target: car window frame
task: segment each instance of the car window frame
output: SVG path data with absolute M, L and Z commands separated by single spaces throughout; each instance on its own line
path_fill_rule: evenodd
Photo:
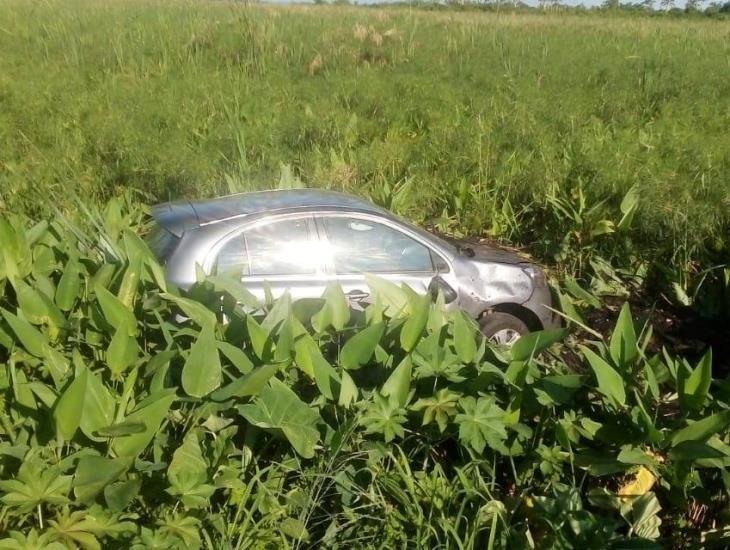
M 373 223 L 378 223 L 400 233 L 422 245 L 429 251 L 433 271 L 404 271 L 400 270 L 372 272 L 365 271 L 346 273 L 337 273 L 333 261 L 329 260 L 325 262 L 326 274 L 331 277 L 339 277 L 344 278 L 362 275 L 364 273 L 371 273 L 375 275 L 388 275 L 401 274 L 409 276 L 415 276 L 424 274 L 435 275 L 452 273 L 453 269 L 451 261 L 431 243 L 422 237 L 419 233 L 415 232 L 391 219 L 374 214 L 359 212 L 335 210 L 313 212 L 313 218 L 319 238 L 323 242 L 329 242 L 323 219 L 332 217 L 351 218 Z M 447 266 L 447 271 L 438 270 L 436 258 Z
M 206 274 L 215 275 L 215 267 L 218 254 L 227 243 L 243 234 L 245 239 L 245 232 L 262 226 L 289 220 L 304 220 L 307 228 L 308 236 L 307 243 L 316 243 L 320 241 L 316 224 L 312 212 L 298 212 L 285 214 L 267 215 L 253 220 L 245 221 L 218 239 L 206 256 L 203 268 Z M 295 281 L 305 279 L 314 279 L 326 275 L 326 267 L 323 259 L 316 265 L 314 273 L 296 274 L 262 275 L 241 275 L 240 280 L 247 283 L 254 283 L 268 281 Z M 248 254 L 248 245 L 245 252 Z

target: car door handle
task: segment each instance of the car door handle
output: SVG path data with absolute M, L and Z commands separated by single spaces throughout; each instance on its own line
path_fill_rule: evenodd
M 354 291 L 351 291 L 346 294 L 348 298 L 356 302 L 357 302 L 361 301 L 365 299 L 370 295 L 367 293 L 362 291 L 356 290 L 352 290 Z

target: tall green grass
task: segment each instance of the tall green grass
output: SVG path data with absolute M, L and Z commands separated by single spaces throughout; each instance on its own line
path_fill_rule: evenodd
M 730 196 L 730 27 L 727 22 L 599 15 L 479 13 L 333 7 L 252 7 L 226 2 L 23 2 L 11 0 L 0 5 L 0 210 L 39 213 L 51 202 L 73 211 L 76 195 L 99 201 L 130 187 L 142 191 L 149 202 L 273 186 L 284 163 L 307 185 L 339 189 L 370 196 L 419 221 L 435 222 L 442 229 L 531 245 L 543 258 L 561 260 L 561 246 L 582 232 L 583 219 L 560 216 L 554 202 L 575 203 L 580 193 L 599 219 L 617 220 L 621 198 L 636 185 L 642 201 L 631 232 L 635 256 L 660 260 L 683 272 L 726 260 Z M 595 238 L 607 253 L 616 253 L 616 240 Z

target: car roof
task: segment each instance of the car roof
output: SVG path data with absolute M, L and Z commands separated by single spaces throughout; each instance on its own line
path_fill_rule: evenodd
M 184 201 L 165 203 L 153 207 L 152 214 L 158 222 L 169 231 L 180 237 L 185 230 L 239 218 L 283 211 L 330 209 L 339 209 L 373 213 L 388 216 L 388 212 L 367 201 L 351 195 L 332 191 L 308 189 L 289 189 L 285 190 L 262 191 L 242 193 L 204 200 L 194 201 Z

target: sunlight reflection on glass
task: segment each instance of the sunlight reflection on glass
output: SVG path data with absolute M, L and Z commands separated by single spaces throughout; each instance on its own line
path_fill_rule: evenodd
M 316 271 L 320 265 L 331 262 L 334 253 L 333 248 L 329 243 L 316 241 L 302 240 L 295 240 L 282 244 L 280 251 L 279 262 L 283 262 L 303 268 L 309 271 Z

